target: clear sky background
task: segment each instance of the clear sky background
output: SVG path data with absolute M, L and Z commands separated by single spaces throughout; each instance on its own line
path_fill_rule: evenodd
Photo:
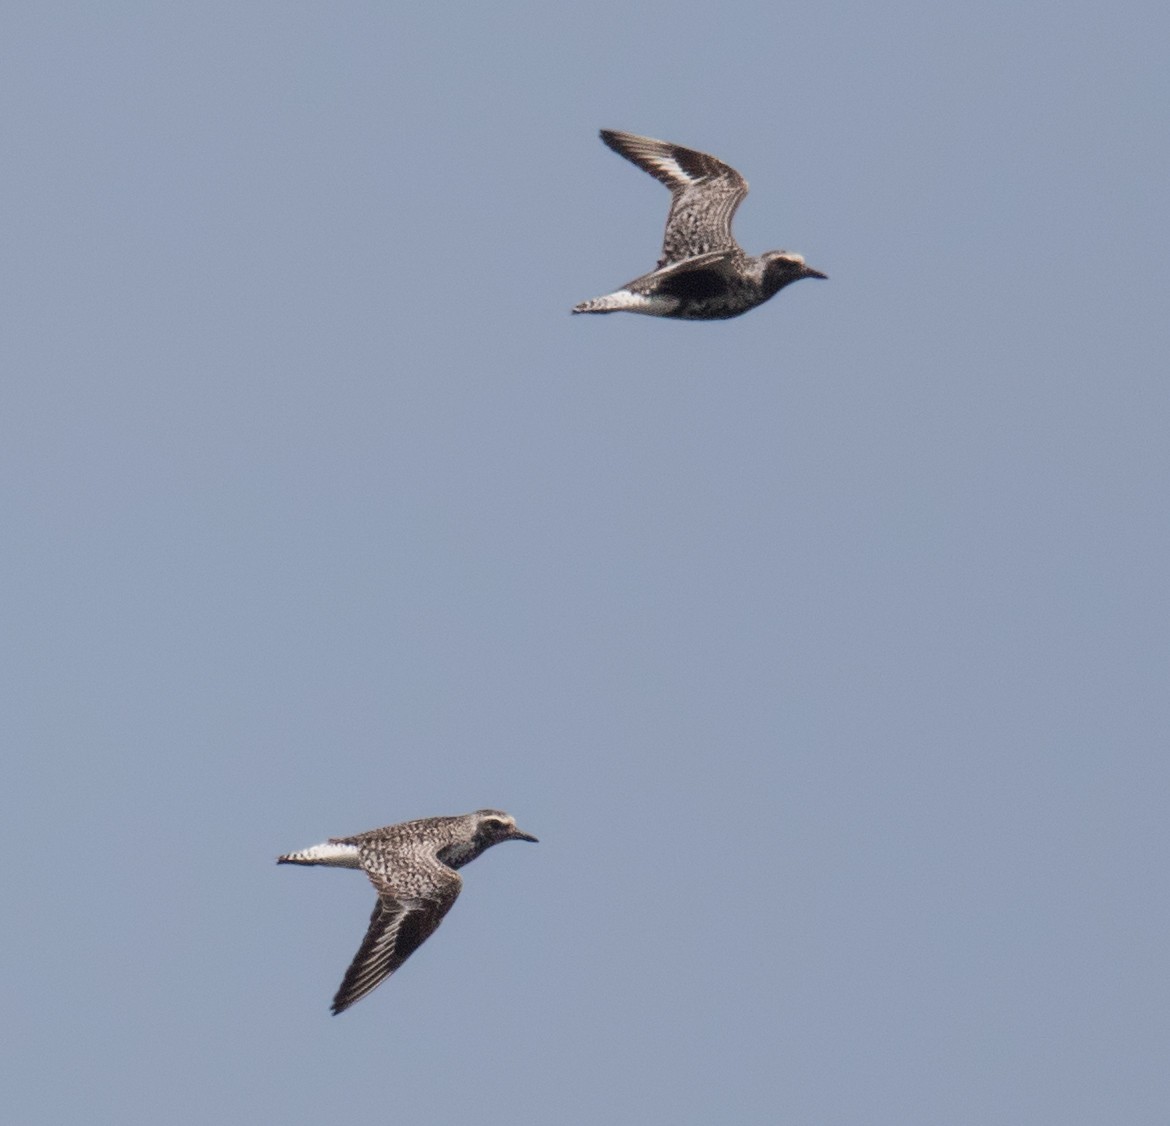
M 308 4 L 8 4 L 0 56 L 3 149 L 2 500 L 5 1121 L 22 1124 L 621 1123 L 872 1126 L 1164 1126 L 1170 1119 L 1170 223 L 1170 16 L 1164 3 Z M 800 283 L 741 319 L 708 325 L 567 312 L 654 265 L 668 193 L 597 141 L 599 126 L 645 133 L 716 153 L 753 184 L 735 228 L 747 250 L 796 249 L 832 280 Z M 497 847 L 466 870 L 465 893 L 438 932 L 389 983 L 337 1019 L 327 1005 L 364 931 L 374 894 L 360 873 L 274 867 L 277 853 L 400 820 L 485 806 L 504 807 L 542 843 Z

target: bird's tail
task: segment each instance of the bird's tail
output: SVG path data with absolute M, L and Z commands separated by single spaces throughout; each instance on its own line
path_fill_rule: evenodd
M 360 864 L 357 845 L 335 840 L 330 841 L 277 857 L 277 863 L 289 863 L 305 865 L 319 865 L 358 868 Z
M 619 291 L 579 303 L 571 310 L 573 314 L 586 313 L 608 313 L 628 309 L 630 305 L 631 293 Z

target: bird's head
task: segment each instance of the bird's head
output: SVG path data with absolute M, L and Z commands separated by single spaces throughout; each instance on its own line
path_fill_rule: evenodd
M 791 252 L 779 250 L 766 252 L 762 257 L 764 286 L 769 290 L 770 296 L 792 282 L 805 278 L 827 279 L 827 275 L 807 265 L 801 255 Z
M 519 840 L 537 843 L 537 838 L 520 830 L 512 816 L 499 810 L 486 809 L 478 811 L 473 815 L 476 819 L 474 830 L 475 841 L 481 850 L 503 841 L 512 840 Z

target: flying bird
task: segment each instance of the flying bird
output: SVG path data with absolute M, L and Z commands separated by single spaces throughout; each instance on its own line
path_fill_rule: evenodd
M 672 199 L 665 230 L 662 253 L 655 270 L 637 278 L 616 291 L 578 304 L 572 313 L 606 313 L 622 311 L 693 320 L 733 318 L 766 301 L 786 285 L 803 278 L 827 278 L 824 274 L 806 265 L 803 256 L 783 250 L 769 251 L 755 258 L 746 254 L 731 234 L 732 217 L 748 191 L 748 184 L 734 168 L 707 154 L 667 142 L 623 132 L 602 130 L 599 136 L 609 147 L 670 188 Z
M 379 894 L 366 934 L 332 1002 L 332 1012 L 337 1015 L 366 995 L 396 970 L 433 933 L 458 896 L 463 882 L 457 871 L 494 844 L 509 840 L 538 841 L 535 837 L 519 830 L 512 816 L 498 810 L 486 809 L 463 815 L 425 818 L 388 826 L 349 837 L 339 838 L 279 857 L 277 862 L 363 869 Z

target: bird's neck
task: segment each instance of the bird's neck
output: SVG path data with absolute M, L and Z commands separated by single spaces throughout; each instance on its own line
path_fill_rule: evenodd
M 437 854 L 439 860 L 452 869 L 458 869 L 476 858 L 483 849 L 483 846 L 473 841 L 465 841 L 447 845 L 440 849 Z

